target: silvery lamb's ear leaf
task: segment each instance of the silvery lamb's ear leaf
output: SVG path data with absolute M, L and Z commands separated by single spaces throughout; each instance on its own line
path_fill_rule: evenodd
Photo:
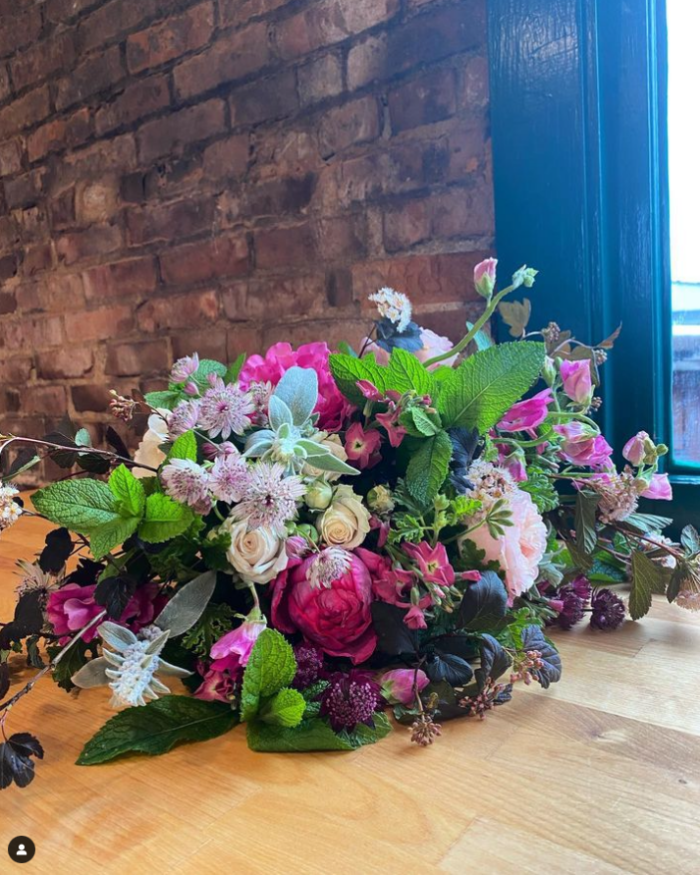
M 125 648 L 136 643 L 138 638 L 128 629 L 110 621 L 106 621 L 99 626 L 98 633 L 103 640 L 108 646 L 117 651 L 121 651 Z
M 313 441 L 306 439 L 302 439 L 297 442 L 297 446 L 301 447 L 306 452 L 306 461 L 312 466 L 320 470 L 351 475 L 358 475 L 360 472 L 338 458 L 326 447 Z
M 274 432 L 268 429 L 264 429 L 252 434 L 247 438 L 243 455 L 247 457 L 256 457 L 260 456 L 270 448 L 274 442 L 275 436 Z
M 151 641 L 145 650 L 145 654 L 151 656 L 157 654 L 165 645 L 170 635 L 170 630 L 165 630 L 163 633 Z
M 292 412 L 284 401 L 276 395 L 272 395 L 269 400 L 269 417 L 271 428 L 276 431 L 284 424 L 293 425 L 293 419 Z
M 109 663 L 102 657 L 98 657 L 85 664 L 81 669 L 72 676 L 71 680 L 74 685 L 83 689 L 87 689 L 105 685 L 110 683 L 106 673 Z
M 274 395 L 284 401 L 291 412 L 294 426 L 302 426 L 309 419 L 316 405 L 318 398 L 318 378 L 315 370 L 293 366 L 286 371 L 274 391 Z
M 181 678 L 192 676 L 193 672 L 178 666 L 173 665 L 160 659 L 157 670 L 159 674 Z
M 162 629 L 170 632 L 170 637 L 176 637 L 188 631 L 199 619 L 211 598 L 213 594 L 216 582 L 216 573 L 209 571 L 199 576 L 183 587 L 168 603 L 155 621 L 155 625 Z

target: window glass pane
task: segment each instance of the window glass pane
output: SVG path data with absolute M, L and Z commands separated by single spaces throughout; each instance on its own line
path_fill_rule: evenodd
M 698 98 L 700 87 L 700 52 L 697 47 L 700 30 L 700 3 L 689 0 L 667 0 L 668 50 L 669 65 L 668 122 L 673 330 L 673 399 L 674 455 L 679 460 L 700 462 L 700 117 Z

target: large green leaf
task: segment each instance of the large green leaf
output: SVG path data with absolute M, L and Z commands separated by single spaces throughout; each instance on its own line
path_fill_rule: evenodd
M 297 665 L 291 645 L 281 633 L 271 629 L 265 629 L 259 636 L 251 652 L 244 676 L 241 697 L 241 720 L 246 721 L 254 717 L 260 707 L 260 699 L 273 696 L 282 689 L 290 685 L 296 673 Z
M 597 545 L 596 512 L 601 497 L 596 493 L 580 491 L 576 496 L 575 513 L 576 545 L 587 554 L 592 554 Z
M 140 521 L 140 517 L 132 517 L 128 518 L 118 517 L 114 522 L 92 529 L 89 535 L 91 551 L 95 559 L 101 558 L 114 548 L 123 544 L 136 530 Z
M 370 381 L 381 393 L 386 390 L 386 369 L 376 364 L 373 356 L 367 356 L 360 358 L 345 354 L 337 353 L 330 356 L 330 368 L 336 384 L 345 397 L 358 406 L 362 406 L 365 402 L 365 398 L 357 387 L 357 381 L 362 380 Z
M 195 435 L 193 431 L 187 431 L 176 439 L 167 455 L 167 461 L 177 459 L 197 461 L 197 443 Z
M 106 723 L 85 746 L 77 761 L 78 765 L 94 765 L 108 761 L 126 753 L 137 752 L 153 755 L 164 754 L 178 743 L 203 741 L 217 737 L 233 729 L 238 722 L 236 712 L 224 703 L 203 701 L 192 697 L 170 695 L 151 702 L 143 707 L 130 708 L 117 714 Z
M 300 723 L 306 709 L 306 701 L 301 693 L 297 690 L 288 687 L 282 689 L 266 702 L 260 712 L 259 716 L 262 721 L 269 724 L 286 727 L 295 727 Z
M 102 481 L 83 479 L 60 481 L 52 484 L 34 493 L 32 500 L 36 510 L 52 522 L 82 534 L 89 534 L 92 530 L 118 522 L 121 518 L 117 508 L 117 502 L 108 485 Z
M 147 497 L 145 517 L 139 528 L 139 536 L 145 541 L 152 543 L 158 543 L 169 540 L 185 532 L 189 527 L 194 519 L 194 515 L 191 509 L 185 505 L 176 502 L 168 496 L 160 493 L 156 493 Z
M 413 498 L 422 505 L 426 506 L 432 502 L 447 477 L 452 451 L 452 442 L 446 432 L 442 431 L 432 437 L 424 439 L 414 439 L 410 446 L 413 450 L 406 474 L 406 483 L 408 490 Z
M 495 425 L 512 405 L 521 399 L 539 376 L 544 362 L 544 344 L 530 342 L 518 342 L 499 345 L 476 353 L 467 359 L 449 375 L 441 379 L 441 388 L 437 403 L 445 427 L 477 428 L 482 434 Z
M 295 752 L 329 750 L 351 751 L 366 744 L 374 743 L 385 737 L 392 729 L 386 714 L 378 713 L 374 715 L 374 728 L 359 723 L 352 732 L 337 734 L 323 718 L 314 718 L 303 720 L 298 726 L 291 728 L 271 725 L 256 721 L 248 724 L 247 731 L 248 744 L 252 750 L 266 752 Z
M 435 390 L 435 383 L 431 374 L 413 354 L 396 346 L 392 351 L 386 374 L 386 385 L 388 389 L 400 392 L 402 394 L 414 390 L 420 395 L 433 394 Z

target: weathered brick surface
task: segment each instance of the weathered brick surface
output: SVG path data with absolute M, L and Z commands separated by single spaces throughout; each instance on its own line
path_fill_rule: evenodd
M 13 27 L 0 30 L 0 429 L 37 433 L 66 411 L 99 435 L 112 387 L 122 392 L 162 388 L 173 360 L 191 352 L 224 360 L 278 342 L 360 340 L 370 323 L 368 293 L 387 283 L 412 296 L 418 322 L 456 339 L 466 318 L 475 319 L 481 305 L 470 286 L 472 267 L 493 248 L 493 205 L 488 132 L 488 79 L 485 52 L 485 0 L 44 0 L 35 2 L 0 1 L 13 10 Z

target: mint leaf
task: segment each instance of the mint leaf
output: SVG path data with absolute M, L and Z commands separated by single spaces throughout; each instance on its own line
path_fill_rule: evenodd
M 283 688 L 266 702 L 259 715 L 260 719 L 264 722 L 273 725 L 285 727 L 295 727 L 300 723 L 306 709 L 306 700 L 299 691 L 291 688 Z
M 495 425 L 512 405 L 521 398 L 539 376 L 544 362 L 544 344 L 531 342 L 521 342 L 499 345 L 476 353 L 467 359 L 449 375 L 441 376 L 441 389 L 436 406 L 441 415 L 445 427 L 477 428 L 481 435 Z
M 452 443 L 449 436 L 446 432 L 442 431 L 432 437 L 421 441 L 417 441 L 406 472 L 406 485 L 409 492 L 414 499 L 425 507 L 432 502 L 444 482 L 447 475 L 452 454 Z
M 148 703 L 146 706 L 122 711 L 110 719 L 85 746 L 77 761 L 78 765 L 94 765 L 108 761 L 128 752 L 139 752 L 151 755 L 165 754 L 178 743 L 209 740 L 230 731 L 238 723 L 236 713 L 228 705 L 217 702 L 209 702 L 185 696 L 170 695 Z
M 396 346 L 392 351 L 388 367 L 386 371 L 386 389 L 398 391 L 403 394 L 414 389 L 418 395 L 434 394 L 435 384 L 431 374 L 413 354 Z
M 652 592 L 663 592 L 663 570 L 641 551 L 636 551 L 631 554 L 632 579 L 629 600 L 629 608 L 630 616 L 635 620 L 640 619 L 648 613 L 652 604 Z
M 197 461 L 197 443 L 195 435 L 193 431 L 187 431 L 176 439 L 167 455 L 167 462 L 178 459 Z
M 147 404 L 154 409 L 160 408 L 172 410 L 183 397 L 181 391 L 169 390 L 164 391 L 156 391 L 148 393 L 144 396 Z
M 143 516 L 146 508 L 146 497 L 143 485 L 124 464 L 120 464 L 112 473 L 109 479 L 108 485 L 116 500 L 116 507 L 121 516 L 126 518 L 134 517 L 140 520 Z
M 101 558 L 108 553 L 115 547 L 123 544 L 136 530 L 140 521 L 140 517 L 132 517 L 128 518 L 119 517 L 113 522 L 93 529 L 89 535 L 91 551 L 95 559 Z
M 224 379 L 225 383 L 232 383 L 237 381 L 246 360 L 246 353 L 242 353 L 227 367 Z
M 281 633 L 271 629 L 265 629 L 259 636 L 251 652 L 244 675 L 241 696 L 241 721 L 248 721 L 258 713 L 261 698 L 272 696 L 291 683 L 296 673 L 297 666 L 292 647 Z
M 107 484 L 98 480 L 84 479 L 56 482 L 34 493 L 32 500 L 36 510 L 52 522 L 81 534 L 88 534 L 96 528 L 114 523 L 120 520 L 115 497 Z
M 194 519 L 194 515 L 191 509 L 185 505 L 176 502 L 168 496 L 160 493 L 147 496 L 145 517 L 139 528 L 138 533 L 143 540 L 152 543 L 158 543 L 169 540 L 181 534 L 187 530 Z
M 374 743 L 384 737 L 392 730 L 388 719 L 384 713 L 376 713 L 373 718 L 374 728 L 359 723 L 352 732 L 335 733 L 325 719 L 319 718 L 304 719 L 298 726 L 291 728 L 269 725 L 256 720 L 248 724 L 247 735 L 249 747 L 253 750 L 263 752 L 301 752 L 325 750 L 333 750 L 350 751 L 367 744 Z
M 209 375 L 214 374 L 222 378 L 226 377 L 227 370 L 226 366 L 221 363 L 214 360 L 204 359 L 200 361 L 198 369 L 192 378 L 202 389 L 206 389 L 210 388 Z
M 366 356 L 361 359 L 347 354 L 331 354 L 329 361 L 332 374 L 339 389 L 346 398 L 358 406 L 363 406 L 366 400 L 356 385 L 359 380 L 366 380 L 370 382 L 381 392 L 386 391 L 386 369 L 376 364 L 373 356 Z
M 438 414 L 430 415 L 422 408 L 418 407 L 412 407 L 407 410 L 401 415 L 400 422 L 406 429 L 408 434 L 418 437 L 428 437 L 436 435 L 441 429 L 440 418 Z

